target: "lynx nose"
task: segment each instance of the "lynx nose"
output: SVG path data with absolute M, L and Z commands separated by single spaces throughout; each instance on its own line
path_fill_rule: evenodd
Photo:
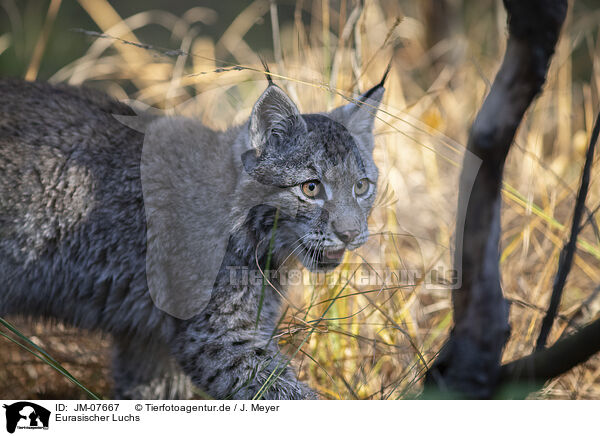
M 354 238 L 360 234 L 359 230 L 354 229 L 340 230 L 336 228 L 335 224 L 332 223 L 332 227 L 336 235 L 343 243 L 347 244 L 351 242 Z

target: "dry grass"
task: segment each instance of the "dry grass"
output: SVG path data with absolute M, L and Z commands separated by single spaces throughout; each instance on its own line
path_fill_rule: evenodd
M 485 95 L 504 51 L 503 14 L 465 29 L 427 51 L 423 24 L 416 16 L 404 16 L 398 1 L 370 0 L 358 10 L 354 1 L 341 0 L 343 15 L 323 1 L 298 2 L 295 24 L 283 27 L 274 24 L 274 52 L 269 57 L 276 82 L 288 92 L 304 111 L 320 111 L 344 103 L 343 97 L 376 84 L 393 54 L 393 65 L 377 127 L 376 156 L 382 177 L 381 192 L 387 187 L 397 201 L 382 200 L 371 218 L 372 233 L 391 232 L 395 237 L 374 238 L 360 254 L 378 270 L 412 268 L 426 272 L 439 267 L 449 268 L 458 172 L 470 124 Z M 586 145 L 598 105 L 600 78 L 598 40 L 599 22 L 588 14 L 571 15 L 564 31 L 543 94 L 528 113 L 507 162 L 503 206 L 503 230 L 501 262 L 505 294 L 512 302 L 511 315 L 512 335 L 504 354 L 507 361 L 531 352 L 546 307 L 560 249 L 568 231 Z M 419 379 L 448 334 L 452 319 L 449 291 L 432 289 L 419 282 L 410 287 L 393 280 L 381 285 L 362 283 L 355 277 L 346 284 L 304 286 L 293 293 L 279 339 L 282 345 L 302 346 L 295 360 L 301 376 L 325 398 L 405 398 L 419 391 Z M 276 8 L 261 0 L 248 4 L 217 42 L 198 34 L 193 22 L 213 19 L 210 10 L 195 8 L 182 18 L 163 12 L 142 12 L 126 19 L 119 17 L 106 0 L 79 1 L 103 33 L 136 43 L 135 31 L 151 24 L 167 27 L 183 53 L 167 55 L 108 38 L 93 39 L 86 55 L 57 72 L 50 81 L 97 85 L 118 98 L 133 98 L 144 103 L 197 116 L 207 124 L 221 129 L 248 116 L 253 101 L 266 86 L 258 56 L 243 38 L 259 17 L 277 22 Z M 597 288 L 600 284 L 600 236 L 594 229 L 598 220 L 594 217 L 581 234 L 576 259 L 565 290 L 559 318 L 551 335 L 551 341 L 596 318 L 600 309 Z M 56 351 L 56 359 L 66 361 L 84 384 L 102 394 L 107 394 L 106 341 L 59 327 L 21 324 L 25 332 L 39 338 L 39 343 Z M 6 342 L 0 351 L 1 394 L 10 397 L 33 397 L 42 385 L 48 396 L 80 396 L 73 387 L 67 395 L 66 382 Z M 539 396 L 550 398 L 600 398 L 600 358 L 595 358 L 548 384 Z M 583 51 L 591 67 L 582 80 L 573 82 L 573 52 Z M 600 203 L 600 186 L 593 176 L 587 205 L 591 211 Z M 351 274 L 363 259 L 351 254 L 337 273 Z M 217 71 L 232 64 L 215 61 L 215 55 L 231 57 L 236 64 L 256 69 Z M 300 22 L 300 7 L 311 17 Z

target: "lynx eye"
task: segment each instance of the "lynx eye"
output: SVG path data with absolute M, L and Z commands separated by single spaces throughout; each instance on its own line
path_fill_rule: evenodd
M 310 198 L 315 198 L 319 193 L 321 189 L 321 183 L 317 180 L 312 180 L 302 183 L 301 187 L 303 194 Z
M 356 195 L 357 196 L 361 196 L 365 195 L 368 191 L 369 189 L 370 183 L 367 178 L 363 178 L 355 183 L 354 187 L 354 191 Z

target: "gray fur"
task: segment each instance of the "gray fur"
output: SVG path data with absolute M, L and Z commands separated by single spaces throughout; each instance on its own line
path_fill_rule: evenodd
M 378 173 L 371 157 L 373 114 L 384 92 L 381 84 L 364 95 L 374 107 L 367 111 L 351 104 L 330 114 L 300 114 L 282 90 L 271 84 L 257 103 L 248 122 L 224 132 L 214 132 L 193 119 L 149 117 L 142 134 L 115 119 L 136 115 L 128 106 L 89 89 L 39 83 L 0 80 L 0 281 L 0 316 L 18 314 L 59 319 L 79 327 L 106 331 L 115 337 L 115 395 L 120 398 L 177 398 L 189 394 L 186 376 L 201 390 L 216 398 L 252 399 L 276 367 L 279 375 L 262 397 L 273 399 L 315 398 L 315 394 L 295 378 L 271 337 L 279 315 L 281 295 L 270 286 L 265 288 L 264 303 L 258 317 L 262 286 L 256 282 L 232 281 L 232 266 L 255 273 L 257 260 L 264 270 L 277 206 L 280 210 L 270 270 L 275 270 L 296 259 L 312 270 L 334 268 L 340 260 L 326 258 L 324 252 L 356 248 L 367 240 L 367 218 L 374 199 Z M 183 317 L 158 308 L 147 286 L 166 289 L 175 300 L 181 289 L 195 286 L 198 271 L 214 271 L 214 281 L 201 308 L 185 297 L 179 302 L 196 308 Z M 323 181 L 323 198 L 308 199 L 299 186 L 312 179 Z M 149 138 L 156 144 L 173 144 L 169 151 L 141 157 Z M 352 189 L 357 181 L 366 177 L 373 183 L 366 196 L 358 198 Z M 275 277 L 271 283 L 281 291 L 282 287 Z M 147 177 L 140 173 L 143 165 L 150 171 Z M 171 264 L 177 264 L 178 274 L 172 274 Z M 353 235 L 344 242 L 339 235 Z

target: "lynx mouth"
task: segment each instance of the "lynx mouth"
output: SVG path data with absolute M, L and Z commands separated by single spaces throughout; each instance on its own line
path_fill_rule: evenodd
M 340 264 L 346 250 L 345 247 L 334 249 L 329 248 L 329 249 L 321 247 L 319 248 L 312 247 L 302 244 L 303 253 L 299 256 L 306 268 L 313 272 L 333 270 Z
M 345 252 L 345 248 L 335 250 L 331 249 L 325 249 L 324 251 L 324 255 L 326 259 L 334 260 L 340 262 L 343 257 Z

